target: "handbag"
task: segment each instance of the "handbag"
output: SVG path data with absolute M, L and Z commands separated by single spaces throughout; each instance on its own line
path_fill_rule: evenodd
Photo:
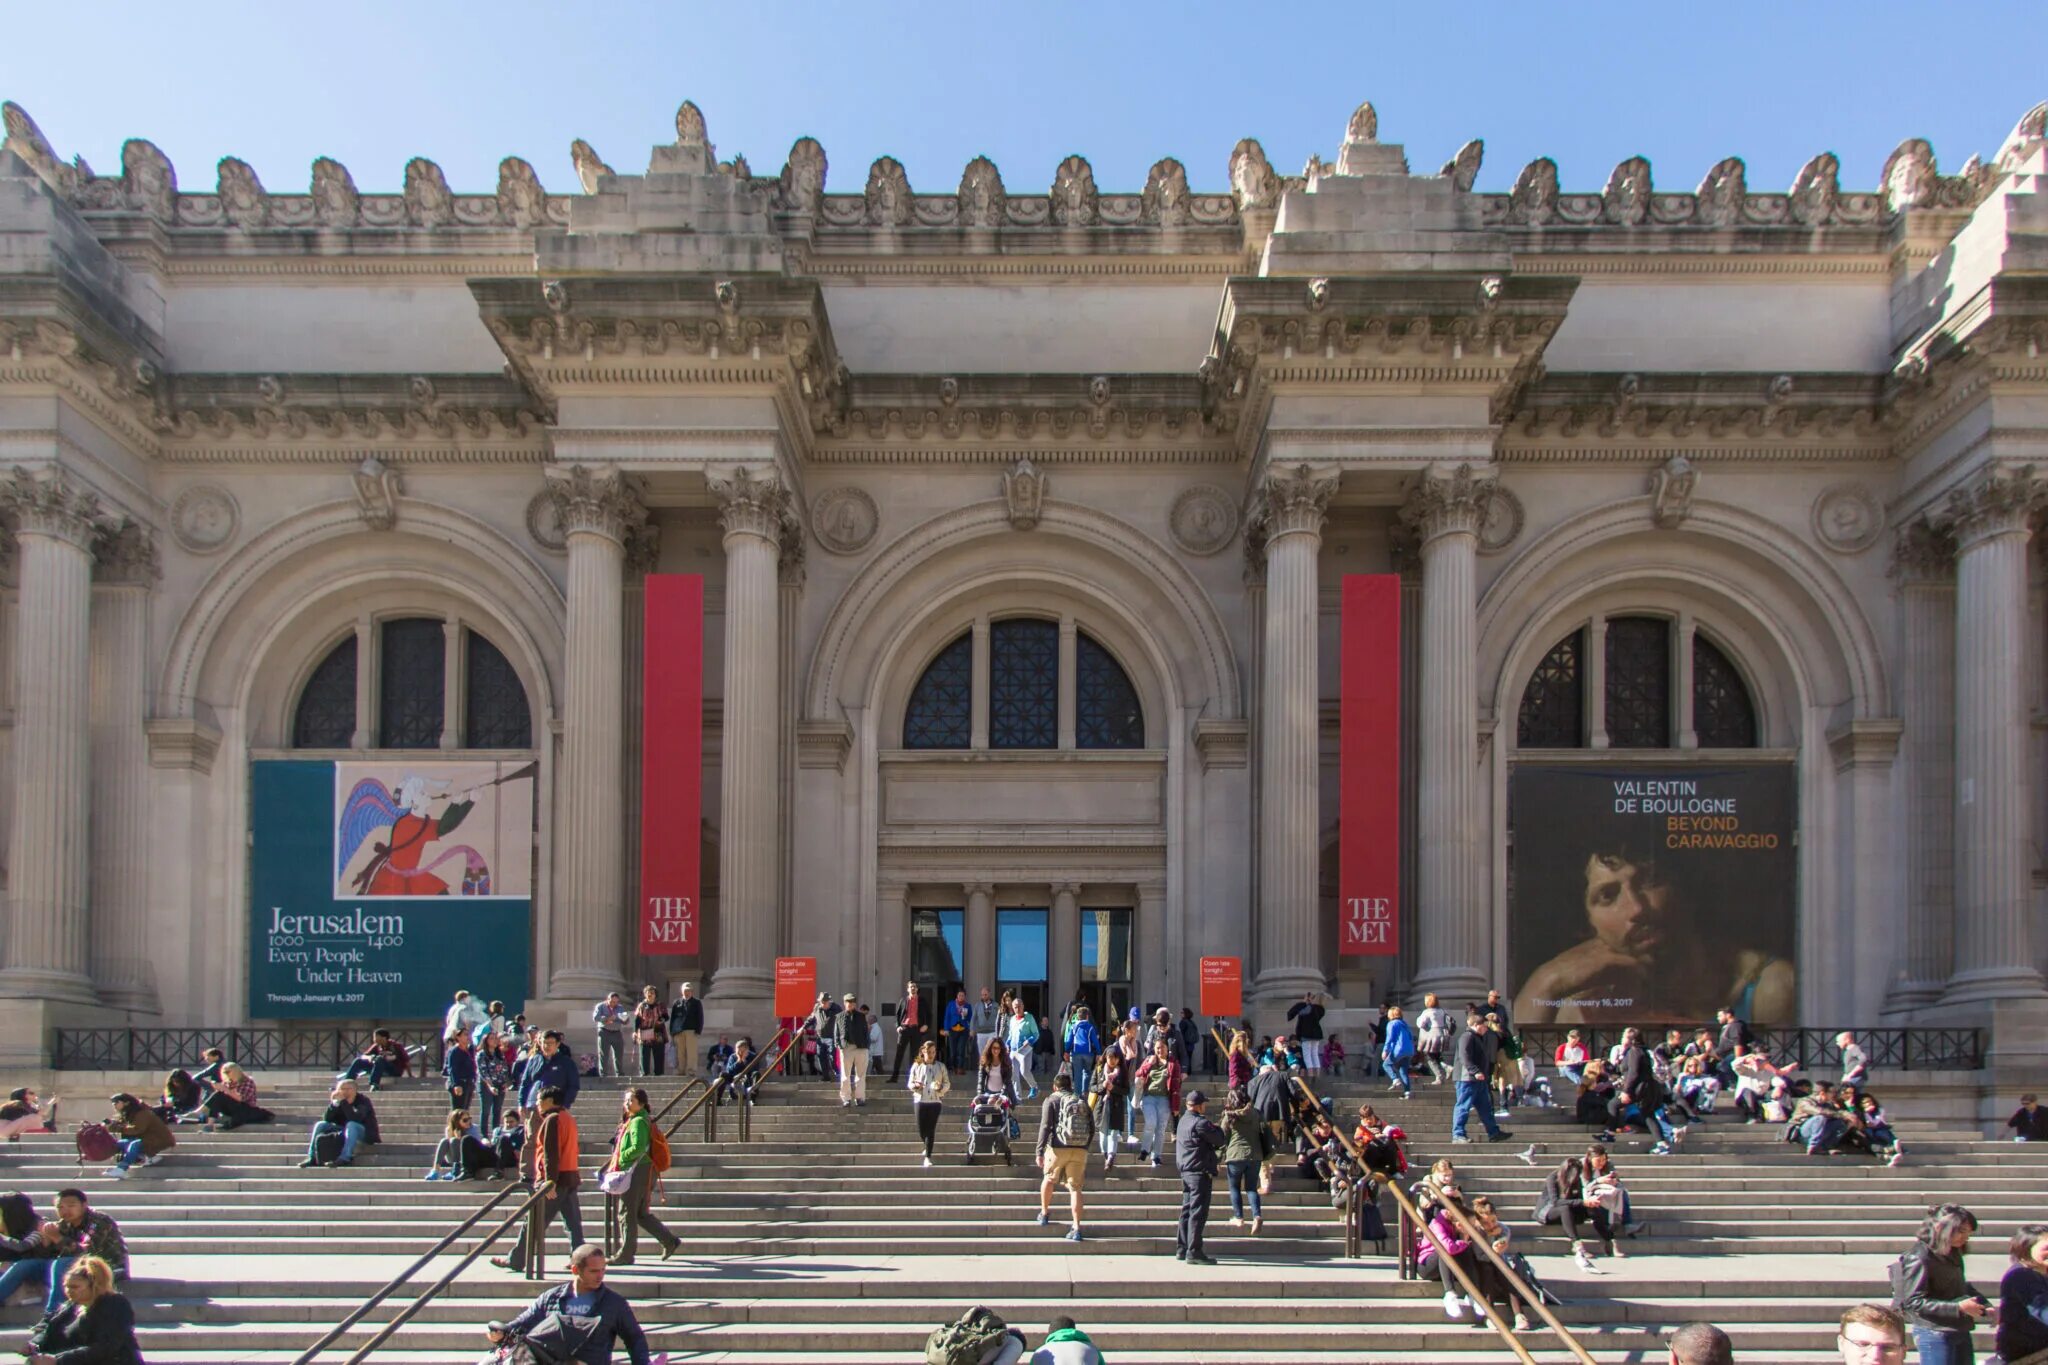
M 588 1343 L 600 1325 L 599 1318 L 564 1314 L 558 1310 L 548 1314 L 528 1332 L 510 1345 L 504 1356 L 507 1365 L 573 1365 L 575 1353 Z
M 632 1184 L 633 1176 L 631 1171 L 608 1167 L 599 1173 L 597 1182 L 600 1192 L 607 1195 L 621 1196 L 627 1193 Z

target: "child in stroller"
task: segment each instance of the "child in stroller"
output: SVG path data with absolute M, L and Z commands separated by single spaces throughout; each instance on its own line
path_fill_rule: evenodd
M 967 1120 L 968 1142 L 966 1156 L 970 1165 L 978 1155 L 1001 1154 L 1007 1164 L 1015 1164 L 1010 1143 L 1017 1132 L 1008 1096 L 985 1092 L 976 1096 L 969 1108 Z

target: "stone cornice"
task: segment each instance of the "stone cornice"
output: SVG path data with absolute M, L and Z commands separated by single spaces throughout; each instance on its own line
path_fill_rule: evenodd
M 798 767 L 808 769 L 828 769 L 835 772 L 842 772 L 853 741 L 852 727 L 843 720 L 803 720 L 796 723 L 796 739 Z
M 1244 769 L 1248 766 L 1250 729 L 1248 721 L 1205 718 L 1196 721 L 1193 728 L 1193 742 L 1203 772 L 1228 768 Z
M 1897 718 L 1879 717 L 1851 721 L 1828 731 L 1827 739 L 1836 772 L 1845 772 L 1857 767 L 1889 767 L 1897 754 L 1904 727 L 1903 721 Z
M 1234 441 L 1217 432 L 1205 407 L 1202 385 L 1193 374 L 1016 374 L 956 376 L 878 376 L 853 378 L 839 436 L 819 441 L 820 450 L 846 444 L 872 450 L 937 444 L 958 451 L 995 450 L 1013 459 L 1022 447 L 1094 451 L 1107 441 L 1126 449 L 1235 451 Z

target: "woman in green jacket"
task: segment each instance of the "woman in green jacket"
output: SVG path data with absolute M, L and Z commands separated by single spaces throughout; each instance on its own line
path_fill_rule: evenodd
M 1243 1227 L 1244 1202 L 1248 1195 L 1252 1213 L 1249 1233 L 1256 1236 L 1263 1226 L 1261 1198 L 1259 1192 L 1259 1173 L 1271 1139 L 1262 1114 L 1250 1105 L 1242 1089 L 1232 1088 L 1227 1095 L 1223 1126 L 1228 1137 L 1222 1154 L 1232 1206 L 1231 1227 Z
M 623 1197 L 623 1248 L 609 1263 L 613 1266 L 630 1265 L 634 1263 L 639 1234 L 643 1229 L 662 1245 L 664 1261 L 680 1250 L 680 1241 L 650 1210 L 655 1173 L 652 1162 L 653 1142 L 648 1093 L 640 1087 L 625 1091 L 622 1104 L 622 1121 L 615 1140 L 613 1168 L 631 1173 L 631 1183 Z

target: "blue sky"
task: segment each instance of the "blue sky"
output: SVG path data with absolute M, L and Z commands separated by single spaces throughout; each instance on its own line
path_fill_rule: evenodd
M 551 189 L 574 189 L 567 145 L 582 136 L 622 173 L 644 169 L 649 146 L 672 139 L 676 104 L 695 98 L 722 156 L 744 151 L 757 174 L 774 173 L 794 138 L 810 133 L 827 148 L 831 191 L 858 191 L 875 156 L 896 155 L 920 191 L 951 190 L 971 156 L 991 155 L 1013 192 L 1041 192 L 1069 151 L 1088 156 L 1103 190 L 1136 190 L 1159 155 L 1180 156 L 1196 189 L 1224 189 L 1227 156 L 1238 137 L 1259 137 L 1277 169 L 1295 173 L 1311 152 L 1334 155 L 1346 117 L 1362 98 L 1376 103 L 1383 140 L 1405 144 L 1413 170 L 1433 171 L 1471 136 L 1487 140 L 1480 188 L 1505 189 L 1530 158 L 1554 157 L 1567 190 L 1597 190 L 1623 157 L 1648 155 L 1660 189 L 1691 189 L 1719 157 L 1743 155 L 1752 189 L 1784 189 L 1812 153 L 1836 151 L 1847 188 L 1873 188 L 1885 155 L 1906 136 L 1930 138 L 1944 172 L 1993 151 L 2026 107 L 2048 97 L 2048 66 L 2040 62 L 2042 3 L 1806 3 L 1301 3 L 795 3 L 743 0 L 711 8 L 687 4 L 383 3 L 23 3 L 12 6 L 0 44 L 0 95 L 26 106 L 64 157 L 82 153 L 101 173 L 117 172 L 122 139 L 147 136 L 170 154 L 184 189 L 211 189 L 220 156 L 244 157 L 272 190 L 304 190 L 314 156 L 339 158 L 364 190 L 397 190 L 408 157 L 437 159 L 458 191 L 491 190 L 500 156 L 524 155 Z

